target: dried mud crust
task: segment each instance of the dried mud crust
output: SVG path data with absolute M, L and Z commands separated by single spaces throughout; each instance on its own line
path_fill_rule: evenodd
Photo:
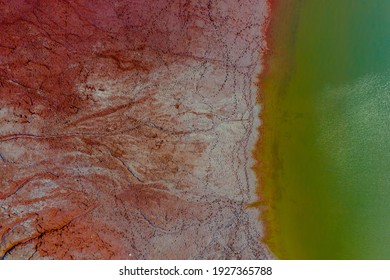
M 258 117 L 255 82 L 260 67 L 261 29 L 266 10 L 264 0 L 191 1 L 169 0 L 139 1 L 135 0 L 109 1 L 16 1 L 0 1 L 0 258 L 7 259 L 256 259 L 270 257 L 259 241 L 261 233 L 257 210 L 245 207 L 255 199 L 255 179 L 251 169 Z

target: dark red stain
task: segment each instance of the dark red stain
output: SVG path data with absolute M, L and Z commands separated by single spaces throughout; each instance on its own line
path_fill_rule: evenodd
M 119 71 L 132 70 L 148 73 L 153 66 L 143 54 L 145 48 L 160 52 L 189 55 L 189 49 L 197 38 L 189 33 L 181 31 L 191 25 L 196 18 L 191 12 L 190 2 L 182 1 L 19 1 L 5 1 L 1 4 L 1 29 L 0 40 L 1 62 L 0 73 L 1 77 L 1 107 L 13 108 L 14 114 L 8 121 L 30 124 L 32 115 L 37 114 L 40 118 L 60 121 L 77 115 L 87 107 L 94 105 L 87 95 L 81 95 L 75 85 L 89 73 L 84 64 L 91 60 L 103 59 L 112 61 L 118 69 L 106 69 L 111 75 Z M 137 52 L 138 58 L 127 58 L 125 52 Z M 102 50 L 93 50 L 94 46 L 101 44 Z

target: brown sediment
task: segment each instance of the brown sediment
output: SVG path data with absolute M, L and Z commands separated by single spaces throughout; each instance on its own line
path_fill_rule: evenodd
M 271 197 L 266 192 L 270 190 L 265 187 L 265 181 L 268 175 L 265 169 L 266 168 L 263 150 L 264 149 L 263 142 L 264 142 L 263 138 L 265 134 L 265 127 L 268 121 L 264 118 L 265 100 L 265 93 L 263 92 L 265 80 L 270 70 L 270 51 L 272 47 L 271 34 L 271 30 L 272 12 L 275 7 L 276 0 L 267 0 L 267 15 L 261 27 L 261 31 L 263 38 L 264 44 L 261 50 L 261 60 L 262 69 L 258 76 L 257 86 L 258 92 L 258 97 L 257 101 L 261 108 L 259 116 L 260 120 L 260 124 L 257 129 L 258 131 L 258 137 L 254 152 L 255 164 L 253 168 L 257 178 L 257 185 L 256 192 L 258 200 L 249 206 L 259 209 L 260 214 L 259 219 L 263 225 L 263 233 L 261 238 L 261 242 L 269 246 L 269 240 L 272 236 L 273 232 L 272 227 L 272 222 L 269 217 L 269 213 L 271 204 L 269 200 Z
M 279 158 L 277 152 L 277 140 L 278 136 L 276 127 L 277 121 L 281 116 L 278 105 L 279 100 L 283 95 L 284 88 L 283 87 L 291 72 L 292 63 L 291 58 L 286 51 L 294 48 L 293 37 L 296 12 L 299 2 L 296 0 L 282 1 L 274 0 L 268 0 L 268 17 L 263 26 L 263 33 L 265 37 L 266 47 L 262 52 L 262 58 L 263 69 L 258 76 L 258 101 L 261 106 L 261 125 L 258 130 L 260 136 L 256 145 L 256 149 L 254 155 L 256 162 L 254 169 L 258 179 L 257 194 L 259 200 L 252 205 L 259 208 L 261 213 L 260 218 L 264 225 L 264 233 L 262 241 L 277 257 L 283 255 L 281 246 L 277 240 L 277 236 L 279 235 L 277 221 L 276 210 L 280 188 L 277 182 L 278 174 Z
M 265 15 L 264 1 L 252 1 L 139 1 L 133 0 L 111 1 L 27 1 L 0 2 L 0 207 L 0 259 L 119 259 L 230 258 L 254 259 L 267 257 L 267 251 L 258 241 L 261 231 L 255 212 L 245 206 L 253 199 L 254 185 L 250 167 L 256 100 L 253 86 L 259 64 L 258 50 L 262 45 L 259 29 Z

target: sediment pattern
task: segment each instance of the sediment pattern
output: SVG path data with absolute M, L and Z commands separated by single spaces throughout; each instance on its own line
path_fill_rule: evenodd
M 252 149 L 256 142 L 259 110 L 256 104 L 256 78 L 260 68 L 260 50 L 262 46 L 261 26 L 266 15 L 266 5 L 264 0 L 189 1 L 179 0 L 62 1 L 32 0 L 0 1 L 0 258 L 7 259 L 243 259 L 268 258 L 268 253 L 259 241 L 261 230 L 256 209 L 247 208 L 247 204 L 255 200 L 256 181 L 252 169 Z

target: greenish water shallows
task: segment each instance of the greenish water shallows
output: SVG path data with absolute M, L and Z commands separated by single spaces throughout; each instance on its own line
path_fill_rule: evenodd
M 278 257 L 292 259 L 390 259 L 390 0 L 280 0 L 275 9 L 270 30 L 271 51 L 269 55 L 269 69 L 263 78 L 262 94 L 264 101 L 264 109 L 262 117 L 264 121 L 264 137 L 259 157 L 264 163 L 262 174 L 265 200 L 270 199 L 270 210 L 263 215 L 269 225 L 266 241 Z

